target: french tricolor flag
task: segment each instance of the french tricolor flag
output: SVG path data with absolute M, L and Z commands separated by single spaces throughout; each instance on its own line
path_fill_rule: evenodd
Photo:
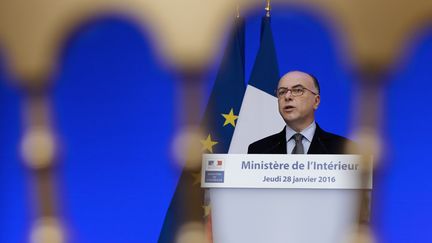
M 230 146 L 229 153 L 242 154 L 246 154 L 249 144 L 270 135 L 281 131 L 285 124 L 278 111 L 278 107 L 277 98 L 274 92 L 276 88 L 280 77 L 277 58 L 272 33 L 269 16 L 263 16 L 261 26 L 261 33 L 260 46 L 253 68 L 251 75 L 242 103 L 239 116 Z

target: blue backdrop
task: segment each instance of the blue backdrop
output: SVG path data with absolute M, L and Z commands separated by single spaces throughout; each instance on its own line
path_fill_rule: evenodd
M 106 18 L 83 25 L 70 39 L 63 52 L 59 73 L 56 77 L 52 96 L 55 126 L 60 135 L 62 152 L 59 162 L 59 181 L 62 217 L 66 219 L 71 242 L 95 243 L 140 242 L 156 242 L 180 172 L 169 158 L 170 141 L 176 128 L 174 93 L 179 80 L 173 73 L 160 63 L 148 40 L 148 33 L 143 33 L 132 23 L 119 18 Z M 374 226 L 382 242 L 431 242 L 432 235 L 428 229 L 431 212 L 432 183 L 429 176 L 432 167 L 428 155 L 428 125 L 432 122 L 428 98 L 432 85 L 429 72 L 432 68 L 432 32 L 425 32 L 413 39 L 406 51 L 406 58 L 398 71 L 394 73 L 385 88 L 384 136 L 387 147 L 386 157 L 381 165 L 384 170 L 376 180 L 372 208 Z M 352 99 L 356 91 L 353 77 L 342 62 L 339 38 L 317 16 L 300 11 L 275 6 L 272 15 L 272 26 L 281 74 L 297 68 L 315 74 L 321 82 L 322 101 L 317 117 L 320 126 L 334 133 L 349 136 L 353 103 Z M 11 86 L 4 65 L 0 65 L 0 242 L 8 243 L 25 242 L 33 214 L 30 181 L 18 153 L 21 130 L 21 94 Z M 260 23 L 263 12 L 259 11 L 246 18 L 246 80 L 248 80 L 259 44 Z M 206 74 L 209 88 L 215 78 L 215 71 Z M 219 60 L 215 60 L 213 70 L 217 70 Z

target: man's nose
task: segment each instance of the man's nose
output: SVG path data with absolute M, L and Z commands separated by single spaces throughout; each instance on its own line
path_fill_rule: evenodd
M 293 97 L 291 92 L 292 91 L 288 90 L 285 95 L 285 97 L 284 95 L 285 100 L 292 100 Z

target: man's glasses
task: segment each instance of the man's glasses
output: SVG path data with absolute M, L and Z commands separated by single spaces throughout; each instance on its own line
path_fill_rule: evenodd
M 283 97 L 289 92 L 290 92 L 293 97 L 295 97 L 303 95 L 306 90 L 310 92 L 315 95 L 319 95 L 311 90 L 304 87 L 297 87 L 290 89 L 283 87 L 281 87 L 276 90 L 276 94 L 278 98 Z

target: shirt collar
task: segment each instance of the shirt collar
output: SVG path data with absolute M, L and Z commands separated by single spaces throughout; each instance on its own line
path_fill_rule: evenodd
M 313 138 L 316 128 L 316 123 L 314 120 L 310 125 L 300 132 L 309 142 L 311 142 Z M 293 135 L 297 133 L 296 131 L 295 131 L 287 125 L 286 128 L 286 138 L 287 142 L 291 139 Z

